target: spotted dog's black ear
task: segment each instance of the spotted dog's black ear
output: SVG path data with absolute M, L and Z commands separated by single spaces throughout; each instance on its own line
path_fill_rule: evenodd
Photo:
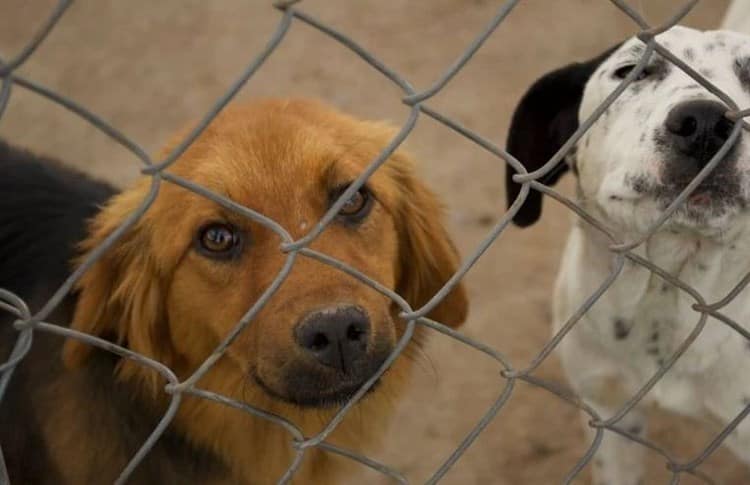
M 521 99 L 513 115 L 507 139 L 507 151 L 519 160 L 529 172 L 539 169 L 549 160 L 579 127 L 578 113 L 585 85 L 597 67 L 617 49 L 617 45 L 595 58 L 583 63 L 574 63 L 550 72 L 536 81 Z M 517 225 L 525 228 L 537 221 L 541 214 L 542 196 L 540 192 L 532 190 L 512 221 Z M 506 193 L 508 208 L 520 193 L 521 185 L 513 182 L 512 177 L 516 172 L 510 165 L 506 165 Z M 545 184 L 554 184 L 569 169 L 564 160 L 539 181 Z

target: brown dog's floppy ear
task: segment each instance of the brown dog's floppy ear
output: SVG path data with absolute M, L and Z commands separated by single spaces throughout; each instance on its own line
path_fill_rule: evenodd
M 593 72 L 620 46 L 618 45 L 586 63 L 575 63 L 550 72 L 535 82 L 522 98 L 513 115 L 507 139 L 507 151 L 521 162 L 528 172 L 535 171 L 544 165 L 563 145 L 572 136 L 579 126 L 578 113 L 585 86 Z M 542 196 L 540 192 L 532 190 L 512 221 L 518 226 L 525 227 L 537 221 L 541 214 Z M 510 207 L 520 193 L 521 185 L 512 180 L 512 176 L 517 173 L 508 163 L 506 169 L 506 188 L 507 206 Z M 538 181 L 550 185 L 556 183 L 568 169 L 567 163 L 562 161 Z
M 401 153 L 393 156 L 394 159 L 402 159 L 403 163 L 396 163 L 398 183 L 400 188 L 402 201 L 396 215 L 396 221 L 399 238 L 400 275 L 396 291 L 415 309 L 419 309 L 439 290 L 456 271 L 460 261 L 459 255 L 443 225 L 443 209 L 436 196 L 415 177 L 411 170 L 412 163 Z M 459 283 L 426 317 L 456 328 L 465 321 L 468 311 L 468 299 L 463 283 Z
M 130 349 L 163 362 L 169 358 L 168 339 L 163 333 L 168 332 L 164 315 L 162 285 L 154 259 L 148 247 L 144 224 L 137 223 L 97 260 L 78 282 L 76 288 L 78 297 L 71 328 L 126 346 Z M 131 190 L 114 197 L 90 224 L 88 236 L 80 246 L 84 255 L 100 245 L 106 237 L 119 227 L 129 215 L 135 211 L 143 199 L 145 191 Z M 68 339 L 63 347 L 63 356 L 66 365 L 73 367 L 81 365 L 90 354 L 92 347 L 76 340 Z

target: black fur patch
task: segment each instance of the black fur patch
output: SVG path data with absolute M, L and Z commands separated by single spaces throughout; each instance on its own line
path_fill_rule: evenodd
M 37 157 L 29 152 L 13 148 L 0 140 L 0 195 L 0 286 L 23 296 L 31 296 L 35 288 L 45 282 L 64 279 L 70 271 L 69 263 L 73 255 L 73 246 L 85 236 L 84 221 L 95 214 L 98 206 L 115 193 L 114 189 L 105 184 L 91 180 L 80 173 L 64 167 L 55 160 Z
M 522 162 L 529 172 L 541 167 L 570 137 L 578 127 L 578 112 L 585 85 L 601 63 L 607 59 L 620 45 L 616 45 L 595 58 L 583 63 L 573 63 L 544 75 L 534 83 L 524 95 L 514 111 L 507 138 L 507 151 Z M 526 227 L 537 221 L 541 214 L 542 204 L 542 194 L 533 190 L 513 219 L 513 223 L 521 227 Z M 506 201 L 509 206 L 514 203 L 522 187 L 512 180 L 515 170 L 510 165 L 506 165 Z M 561 163 L 540 180 L 544 184 L 553 185 L 569 167 Z
M 114 377 L 118 357 L 97 349 L 84 367 L 74 372 L 64 369 L 61 354 L 63 339 L 48 333 L 36 332 L 31 350 L 16 368 L 0 407 L 0 441 L 11 484 L 54 484 L 63 482 L 61 470 L 57 469 L 48 450 L 65 446 L 65 440 L 83 439 L 91 453 L 65 466 L 76 466 L 87 474 L 81 483 L 112 483 L 155 428 L 166 407 L 167 402 L 154 402 Z M 32 312 L 37 311 L 70 274 L 74 247 L 85 235 L 87 222 L 116 191 L 109 185 L 96 181 L 53 160 L 14 148 L 0 140 L 0 287 L 12 291 L 28 303 Z M 205 483 L 209 478 L 227 476 L 222 462 L 210 452 L 198 449 L 169 427 L 131 477 L 131 483 Z M 18 335 L 11 324 L 14 318 L 0 310 L 0 362 L 6 359 Z M 67 296 L 48 320 L 66 327 L 71 320 L 75 301 L 75 294 Z M 55 427 L 66 435 L 42 435 L 52 419 L 64 425 Z

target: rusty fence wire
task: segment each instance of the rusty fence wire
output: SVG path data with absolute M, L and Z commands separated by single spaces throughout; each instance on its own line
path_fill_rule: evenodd
M 750 403 L 694 458 L 681 463 L 662 447 L 617 425 L 670 369 L 702 332 L 710 316 L 750 340 L 750 332 L 721 312 L 750 282 L 748 273 L 722 300 L 708 303 L 697 290 L 633 252 L 671 216 L 722 159 L 740 135 L 750 110 L 740 110 L 731 98 L 657 42 L 655 36 L 680 22 L 698 1 L 690 0 L 663 25 L 652 26 L 624 0 L 608 0 L 634 21 L 639 30 L 637 37 L 647 46 L 638 64 L 545 165 L 532 173 L 505 150 L 470 129 L 430 108 L 425 103 L 446 86 L 501 24 L 520 0 L 507 0 L 466 49 L 432 85 L 420 91 L 349 36 L 315 19 L 298 6 L 299 0 L 278 1 L 274 6 L 280 12 L 279 24 L 264 49 L 260 51 L 230 88 L 220 97 L 194 130 L 164 160 L 154 160 L 134 141 L 84 107 L 17 73 L 61 18 L 73 0 L 60 0 L 40 30 L 14 58 L 0 58 L 0 119 L 14 88 L 27 89 L 64 107 L 89 122 L 140 159 L 144 166 L 142 173 L 151 176 L 151 190 L 140 206 L 78 267 L 38 312 L 32 315 L 22 298 L 0 288 L 0 309 L 14 316 L 17 340 L 7 361 L 0 365 L 0 400 L 14 371 L 32 346 L 35 332 L 47 332 L 93 345 L 155 370 L 168 381 L 163 391 L 172 397 L 166 413 L 115 482 L 123 484 L 169 426 L 185 394 L 212 400 L 272 422 L 287 431 L 296 454 L 278 483 L 288 483 L 298 469 L 307 450 L 314 447 L 354 460 L 400 483 L 409 483 L 398 470 L 355 452 L 332 445 L 325 440 L 377 380 L 383 375 L 408 345 L 418 325 L 440 332 L 497 360 L 500 371 L 496 400 L 426 483 L 433 484 L 441 480 L 508 401 L 518 380 L 545 390 L 588 414 L 595 433 L 589 448 L 565 477 L 561 477 L 563 484 L 572 482 L 595 455 L 605 432 L 617 433 L 661 455 L 672 475 L 671 483 L 678 483 L 683 474 L 691 474 L 710 484 L 714 482 L 698 468 L 750 412 Z M 342 44 L 403 90 L 402 102 L 410 107 L 410 115 L 396 136 L 305 236 L 295 241 L 276 221 L 167 171 L 278 47 L 291 27 L 301 21 Z M 105 340 L 45 321 L 81 277 L 150 207 L 164 181 L 186 188 L 274 231 L 283 241 L 279 250 L 287 255 L 284 266 L 267 289 L 208 358 L 190 377 L 182 381 L 165 365 Z M 513 179 L 523 185 L 518 197 L 485 238 L 448 281 L 422 308 L 412 309 L 402 297 L 348 265 L 307 247 L 323 232 L 339 210 L 410 134 L 421 115 L 427 115 L 478 145 L 518 171 Z M 295 423 L 250 405 L 197 387 L 196 383 L 214 365 L 285 280 L 298 257 L 312 258 L 346 273 L 392 299 L 401 309 L 406 329 L 389 358 L 317 435 L 307 437 Z M 654 51 L 669 60 L 727 105 L 727 117 L 735 123 L 731 135 L 714 157 L 672 203 L 644 237 L 634 241 L 622 241 L 570 199 L 538 181 L 563 161 L 573 146 L 642 71 Z M 609 276 L 525 367 L 516 368 L 501 352 L 425 317 L 445 297 L 506 228 L 532 189 L 553 197 L 610 240 L 613 263 Z M 546 381 L 532 375 L 574 326 L 615 281 L 627 261 L 643 267 L 693 298 L 697 322 L 688 336 L 658 370 L 613 416 L 601 416 L 584 402 L 555 383 Z M 8 483 L 7 472 L 0 452 L 0 483 Z

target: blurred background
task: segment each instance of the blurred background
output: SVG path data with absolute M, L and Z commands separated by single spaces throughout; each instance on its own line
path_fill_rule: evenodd
M 154 153 L 175 130 L 203 115 L 268 41 L 281 16 L 268 2 L 257 0 L 162 0 L 77 1 L 20 73 L 83 104 Z M 634 23 L 607 0 L 525 0 L 519 4 L 469 64 L 428 104 L 502 146 L 516 100 L 534 80 L 547 71 L 567 63 L 591 57 L 638 31 Z M 549 200 L 542 221 L 530 230 L 508 228 L 465 279 L 472 299 L 471 317 L 462 331 L 504 353 L 517 369 L 527 365 L 550 337 L 549 295 L 572 214 Z M 398 404 L 398 414 L 383 450 L 362 450 L 402 471 L 415 483 L 421 483 L 443 462 L 498 396 L 504 383 L 494 362 L 472 349 L 435 334 L 411 389 Z M 303 0 L 297 7 L 347 34 L 421 89 L 430 85 L 468 45 L 503 3 L 499 0 Z M 510 401 L 443 481 L 449 484 L 557 484 L 587 449 L 577 411 L 548 392 L 519 382 Z M 242 91 L 238 99 L 261 96 L 309 96 L 321 98 L 357 116 L 403 123 L 408 112 L 396 87 L 340 44 L 297 21 L 279 48 Z M 442 195 L 449 209 L 449 227 L 463 255 L 471 253 L 504 211 L 504 163 L 425 116 L 405 144 L 421 160 L 420 174 Z M 94 128 L 49 101 L 15 87 L 6 114 L 0 121 L 0 136 L 16 144 L 53 156 L 122 187 L 139 176 L 139 161 Z M 54 0 L 1 0 L 0 5 L 0 52 L 7 59 L 21 49 L 55 4 Z M 693 457 L 714 437 L 688 420 L 657 415 L 652 437 L 681 458 Z M 725 484 L 746 484 L 749 471 L 720 449 L 703 468 Z M 728 3 L 724 0 L 703 0 L 683 23 L 698 28 L 717 28 Z M 662 22 L 684 4 L 683 0 L 630 0 L 652 25 Z M 649 484 L 670 481 L 659 455 L 649 456 Z M 554 354 L 536 375 L 565 383 Z M 380 476 L 364 471 L 362 477 L 352 477 L 351 483 L 386 483 Z M 572 195 L 570 179 L 560 189 Z M 586 471 L 579 483 L 589 483 Z

